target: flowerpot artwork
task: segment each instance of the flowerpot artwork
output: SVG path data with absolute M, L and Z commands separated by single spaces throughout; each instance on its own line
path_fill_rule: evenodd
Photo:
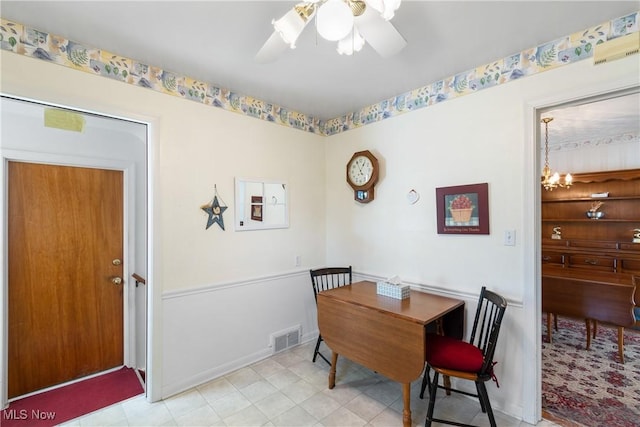
M 488 183 L 475 184 L 436 188 L 437 226 L 438 234 L 489 234 L 488 188 Z
M 473 208 L 460 209 L 456 209 L 450 208 L 450 211 L 454 222 L 469 222 L 472 214 Z
M 455 197 L 450 203 L 449 209 L 454 222 L 461 223 L 465 223 L 470 221 L 471 217 L 474 207 L 470 198 L 463 194 L 462 194 Z

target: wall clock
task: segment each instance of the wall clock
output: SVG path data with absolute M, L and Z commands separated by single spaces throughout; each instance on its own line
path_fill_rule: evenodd
M 354 199 L 361 203 L 367 203 L 374 200 L 374 187 L 378 178 L 379 167 L 377 159 L 369 150 L 355 152 L 347 164 L 346 175 L 347 182 L 354 189 Z

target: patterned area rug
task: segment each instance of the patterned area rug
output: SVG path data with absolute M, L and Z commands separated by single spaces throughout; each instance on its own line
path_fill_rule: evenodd
M 548 344 L 546 333 L 546 313 L 543 317 L 542 358 L 542 408 L 554 416 L 587 426 L 628 427 L 640 425 L 640 332 L 632 330 L 625 329 L 625 364 L 619 362 L 617 343 L 617 329 L 599 324 L 596 338 L 591 340 L 591 350 L 586 350 L 586 328 L 584 322 L 560 317 L 558 321 L 558 330 L 553 332 L 553 343 Z

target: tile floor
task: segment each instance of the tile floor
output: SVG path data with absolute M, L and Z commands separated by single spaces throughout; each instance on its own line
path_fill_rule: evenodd
M 401 426 L 403 405 L 400 385 L 345 359 L 339 359 L 336 386 L 333 390 L 327 389 L 328 365 L 319 357 L 315 364 L 311 362 L 314 343 L 308 343 L 276 355 L 156 403 L 149 404 L 142 395 L 63 424 L 65 426 L 311 426 L 315 427 L 330 426 Z M 447 397 L 440 389 L 435 416 L 483 426 L 489 425 L 486 415 L 481 412 L 477 401 L 455 393 Z M 411 403 L 413 426 L 424 426 L 428 401 L 419 399 L 420 379 L 412 385 Z M 498 427 L 523 427 L 531 425 L 494 411 Z M 537 427 L 559 426 L 551 421 L 542 421 Z M 324 354 L 331 354 L 325 349 Z

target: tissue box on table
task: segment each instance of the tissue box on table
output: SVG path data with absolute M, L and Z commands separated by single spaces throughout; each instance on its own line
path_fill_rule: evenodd
M 377 282 L 377 294 L 390 297 L 397 299 L 404 299 L 409 298 L 410 294 L 410 289 L 409 285 L 405 285 L 401 284 L 399 279 L 395 277 L 386 281 L 381 281 Z

